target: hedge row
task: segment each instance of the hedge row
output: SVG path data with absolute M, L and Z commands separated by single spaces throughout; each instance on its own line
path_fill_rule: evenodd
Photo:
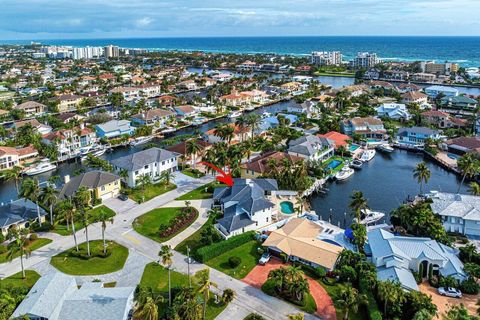
M 255 232 L 251 231 L 245 233 L 211 245 L 203 247 L 197 250 L 195 257 L 198 261 L 203 263 L 226 252 L 246 243 L 254 239 Z

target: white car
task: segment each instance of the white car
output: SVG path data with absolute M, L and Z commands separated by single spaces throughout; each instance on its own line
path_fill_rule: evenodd
M 457 298 L 461 298 L 462 296 L 462 294 L 460 290 L 453 288 L 447 288 L 442 287 L 438 288 L 438 293 L 443 296 L 453 297 Z
M 264 265 L 270 260 L 271 256 L 268 252 L 264 252 L 259 260 L 259 264 Z

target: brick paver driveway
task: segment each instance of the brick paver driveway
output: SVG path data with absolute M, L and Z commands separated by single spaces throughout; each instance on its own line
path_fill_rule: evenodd
M 317 305 L 317 313 L 322 319 L 329 320 L 336 320 L 336 311 L 332 300 L 323 287 L 315 280 L 307 277 L 311 293 Z M 258 265 L 252 269 L 252 270 L 242 281 L 256 288 L 260 288 L 266 282 L 270 271 L 285 266 L 279 259 L 273 258 L 265 265 Z

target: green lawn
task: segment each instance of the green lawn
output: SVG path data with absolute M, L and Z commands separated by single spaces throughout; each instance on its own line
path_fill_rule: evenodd
M 237 279 L 242 279 L 257 265 L 260 255 L 257 250 L 259 246 L 257 241 L 253 240 L 238 247 L 212 259 L 206 262 L 207 265 L 220 271 L 228 275 Z M 235 268 L 231 268 L 228 262 L 229 257 L 235 257 L 233 256 L 241 258 L 241 264 Z
M 325 289 L 331 298 L 334 303 L 337 315 L 337 319 L 344 319 L 344 308 L 336 301 L 340 301 L 340 292 L 344 286 L 343 284 L 337 283 L 333 285 L 329 285 L 325 283 L 321 280 L 318 280 L 319 284 Z M 349 315 L 349 320 L 358 320 L 367 319 L 367 315 L 364 313 L 362 308 L 359 308 L 359 311 L 355 314 L 351 309 Z
M 109 217 L 115 217 L 115 212 L 106 206 L 102 205 L 102 206 L 97 207 L 88 211 L 89 219 L 90 223 L 94 223 L 99 221 L 98 218 L 101 212 L 105 212 Z M 58 234 L 65 236 L 72 234 L 72 229 L 70 225 L 68 230 L 66 225 L 63 221 L 62 223 L 57 223 L 52 231 Z M 84 227 L 83 223 L 77 217 L 77 221 L 75 221 L 75 229 L 78 233 L 78 231 L 83 229 Z
M 155 291 L 163 293 L 163 295 L 168 296 L 168 270 L 157 263 L 152 262 L 146 265 L 140 282 L 140 286 L 145 287 L 150 287 Z M 206 317 L 207 320 L 214 320 L 226 307 L 226 305 L 217 305 L 212 294 L 211 297 L 207 304 Z M 189 283 L 187 275 L 175 271 L 171 271 L 171 284 L 172 288 L 176 288 L 188 286 Z M 162 313 L 166 308 L 168 302 L 168 298 L 164 303 L 161 304 L 159 309 Z M 193 285 L 195 285 L 193 279 L 192 280 Z
M 2 280 L 0 280 L 0 288 L 4 286 L 7 287 L 25 288 L 29 290 L 37 281 L 40 277 L 40 275 L 36 272 L 32 270 L 25 270 L 26 276 L 25 280 L 22 277 L 22 272 L 19 272 L 9 277 L 5 278 Z
M 103 244 L 102 240 L 93 240 L 95 241 L 90 241 L 91 257 L 87 258 L 86 253 L 87 247 L 85 242 L 79 245 L 79 254 L 74 247 L 55 256 L 51 259 L 50 263 L 61 272 L 72 275 L 98 275 L 111 273 L 122 269 L 128 256 L 128 249 L 112 241 L 107 241 L 107 256 L 103 257 Z
M 176 200 L 194 200 L 207 199 L 212 198 L 213 194 L 213 189 L 217 187 L 221 187 L 225 185 L 216 181 L 215 181 L 202 186 L 197 188 L 188 193 L 177 198 Z
M 31 252 L 40 248 L 52 242 L 52 240 L 51 239 L 41 238 L 36 239 L 38 240 L 31 241 L 29 245 L 28 244 L 28 248 L 30 251 Z M 7 256 L 8 258 L 8 253 L 6 252 L 2 254 L 0 254 L 0 263 L 4 263 L 8 261 Z M 14 256 L 13 258 L 19 257 L 20 253 L 18 251 Z
M 191 253 L 194 253 L 198 248 L 202 247 L 201 238 L 201 232 L 209 226 L 213 225 L 214 219 L 214 217 L 209 217 L 207 221 L 202 227 L 189 237 L 184 240 L 174 248 L 175 250 L 184 254 L 187 254 L 187 246 L 191 249 Z
M 150 200 L 153 198 L 177 188 L 176 184 L 171 183 L 167 185 L 160 183 L 152 184 L 145 186 L 145 188 L 140 187 L 129 190 L 128 194 L 129 198 L 139 203 Z
M 150 211 L 139 217 L 134 220 L 133 225 L 134 229 L 139 233 L 151 239 L 161 243 L 166 241 L 172 238 L 179 233 L 186 229 L 189 225 L 185 226 L 174 234 L 170 236 L 162 239 L 159 235 L 159 227 L 162 225 L 170 225 L 172 220 L 177 216 L 181 214 L 182 208 L 160 208 Z M 198 218 L 198 211 L 197 216 Z
M 331 170 L 331 174 L 334 174 L 338 172 L 344 167 L 345 161 L 342 157 L 338 156 L 334 156 L 322 163 L 322 167 L 325 169 L 327 169 L 327 167 L 332 161 L 337 160 L 343 162 L 335 168 Z

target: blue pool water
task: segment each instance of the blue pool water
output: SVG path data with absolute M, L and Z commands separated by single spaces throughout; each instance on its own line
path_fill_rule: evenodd
M 281 211 L 282 213 L 286 214 L 290 214 L 294 213 L 294 210 L 293 203 L 289 201 L 284 201 L 280 203 Z
M 338 160 L 333 160 L 328 164 L 327 169 L 332 169 L 332 170 L 338 167 L 342 162 Z
M 360 149 L 360 146 L 355 144 L 353 144 L 349 147 L 349 151 L 352 152 L 356 151 L 359 147 Z
M 452 153 L 448 153 L 447 156 L 452 159 L 457 160 L 461 157 L 460 156 Z

